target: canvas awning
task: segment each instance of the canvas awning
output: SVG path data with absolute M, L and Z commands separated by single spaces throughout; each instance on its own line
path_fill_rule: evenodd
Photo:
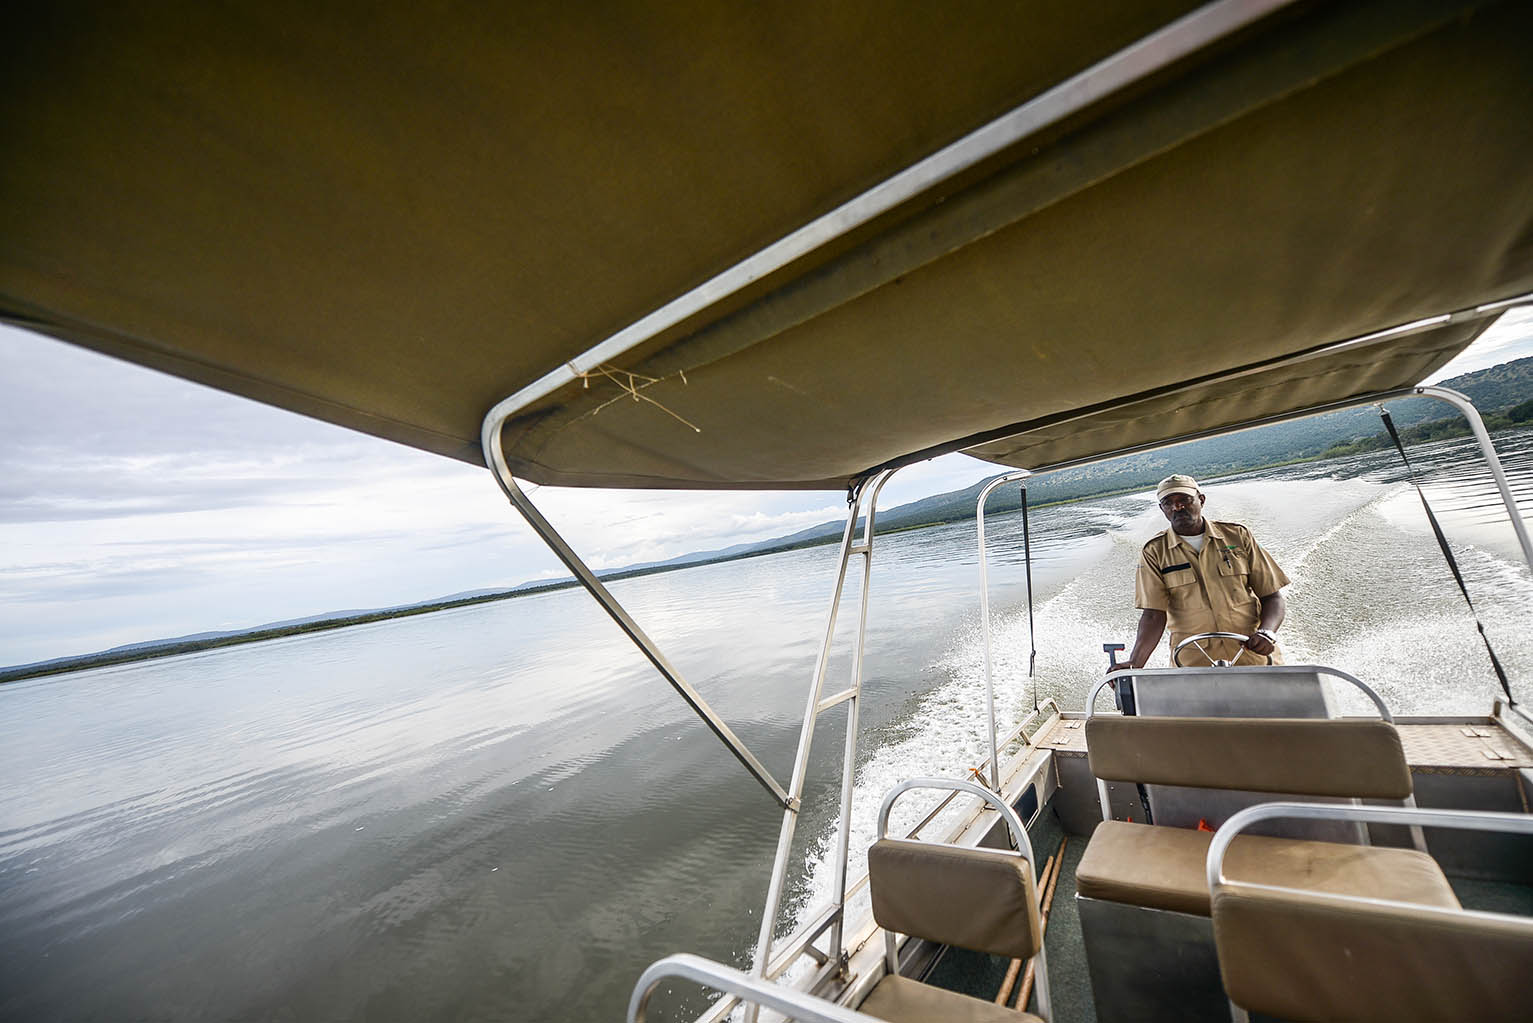
M 256 6 L 103 5 L 87 14 L 37 4 L 8 18 L 10 60 L 0 74 L 0 316 L 46 333 L 253 398 L 466 461 L 481 462 L 480 421 L 492 406 L 773 242 L 1188 12 L 1190 3 L 895 5 L 706 4 L 316 7 L 281 0 Z M 1526 4 L 1292 4 L 1105 97 L 772 271 L 518 411 L 501 433 L 507 463 L 529 481 L 582 487 L 837 488 L 874 466 L 955 449 L 1030 467 L 1418 381 L 1470 342 L 1483 318 L 1328 353 L 1326 346 L 1418 319 L 1533 291 L 1533 31 Z

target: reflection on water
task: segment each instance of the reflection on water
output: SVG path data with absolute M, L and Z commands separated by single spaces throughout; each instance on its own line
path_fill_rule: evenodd
M 618 1018 L 639 970 L 663 952 L 686 949 L 745 965 L 753 944 L 779 817 L 772 804 L 585 596 L 567 592 L 2 687 L 0 706 L 0 1016 L 9 1019 Z M 1497 689 L 1478 639 L 1392 452 L 1226 480 L 1209 487 L 1209 515 L 1248 523 L 1293 578 L 1284 637 L 1290 660 L 1332 663 L 1375 685 L 1398 713 L 1485 712 Z M 877 793 L 912 773 L 953 774 L 984 759 L 983 686 L 972 522 L 884 537 L 873 570 L 855 848 L 866 843 Z M 621 582 L 614 587 L 685 673 L 781 779 L 787 777 L 830 584 L 835 551 L 821 548 Z M 998 700 L 1004 725 L 1047 695 L 1078 708 L 1106 662 L 1100 644 L 1132 637 L 1132 569 L 1141 543 L 1164 525 L 1148 494 L 1035 510 L 1032 522 L 1039 672 L 1029 681 L 1020 518 L 1001 515 L 990 522 Z M 1533 649 L 1525 634 L 1533 590 L 1488 481 L 1456 442 L 1428 448 L 1418 460 L 1513 684 L 1528 685 Z M 825 890 L 839 748 L 834 713 L 816 744 L 797 852 L 810 871 L 790 894 L 790 915 Z M 1533 497 L 1533 434 L 1503 444 L 1521 498 Z M 829 667 L 833 688 L 851 668 L 844 642 Z

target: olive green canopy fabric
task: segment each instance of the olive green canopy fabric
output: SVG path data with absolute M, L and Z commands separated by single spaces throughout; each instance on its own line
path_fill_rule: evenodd
M 964 449 L 972 456 L 1008 465 L 1035 468 L 1054 467 L 1164 439 L 1189 437 L 1352 398 L 1412 385 L 1457 353 L 1494 322 L 1494 316 L 1469 318 L 1404 337 L 1394 337 L 1341 350 L 1328 349 L 1309 358 L 1285 359 L 1235 377 L 1219 376 L 1202 382 L 1178 384 L 1164 392 L 1136 396 L 1005 427 L 1001 438 Z
M 784 235 L 1191 10 L 1189 2 L 853 4 L 582 3 L 313 5 L 274 0 L 261 4 L 32 5 L 7 16 L 8 58 L 0 73 L 0 317 L 128 360 L 476 464 L 481 418 L 499 401 Z M 508 464 L 530 481 L 587 487 L 837 488 L 877 465 L 961 448 L 1008 464 L 1047 464 L 1419 380 L 1469 341 L 1483 320 L 1287 364 L 1288 357 L 1401 323 L 1533 291 L 1533 16 L 1522 3 L 1296 4 L 934 187 L 743 289 L 513 416 L 501 434 Z

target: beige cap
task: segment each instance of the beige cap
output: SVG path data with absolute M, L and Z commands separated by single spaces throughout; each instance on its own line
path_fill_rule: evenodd
M 1161 499 L 1170 494 L 1179 493 L 1191 496 L 1196 496 L 1200 493 L 1197 481 L 1188 475 L 1177 474 L 1165 478 L 1157 486 L 1157 500 Z

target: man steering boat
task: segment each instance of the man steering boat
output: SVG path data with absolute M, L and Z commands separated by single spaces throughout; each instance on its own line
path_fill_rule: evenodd
M 1207 666 L 1217 659 L 1243 665 L 1283 663 L 1276 636 L 1287 611 L 1282 589 L 1290 579 L 1242 524 L 1204 519 L 1205 496 L 1191 476 L 1177 474 L 1162 480 L 1156 488 L 1160 509 L 1171 525 L 1144 545 L 1136 574 L 1135 604 L 1142 612 L 1134 645 L 1127 661 L 1115 666 L 1113 670 L 1144 667 L 1169 623 L 1172 649 L 1189 636 L 1215 632 L 1234 633 L 1249 637 L 1243 642 L 1230 639 L 1204 639 L 1181 651 L 1182 666 Z

